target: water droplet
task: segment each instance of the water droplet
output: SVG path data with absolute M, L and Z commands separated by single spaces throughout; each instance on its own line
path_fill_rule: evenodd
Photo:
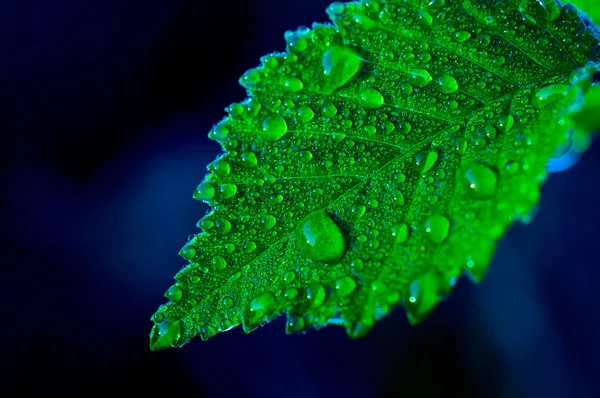
M 465 31 L 459 31 L 455 33 L 455 38 L 458 43 L 461 43 L 467 40 L 471 37 L 471 34 L 469 32 Z
M 224 309 L 231 309 L 234 305 L 234 300 L 230 297 L 226 296 L 221 300 L 221 304 Z
M 338 262 L 344 253 L 346 242 L 341 230 L 338 226 L 324 210 L 320 210 L 311 214 L 304 220 L 300 223 L 296 229 L 296 235 L 301 251 L 305 257 L 311 260 L 324 262 L 330 264 L 334 264 Z
M 200 184 L 199 184 L 195 190 L 193 194 L 194 199 L 207 202 L 213 199 L 215 195 L 215 190 L 213 186 L 209 183 L 208 182 L 204 182 Z
M 454 92 L 458 90 L 458 84 L 456 80 L 452 76 L 448 75 L 444 75 L 444 76 L 438 79 L 439 88 L 438 86 L 438 88 L 440 92 L 448 94 Z
M 467 146 L 467 142 L 464 138 L 460 137 L 454 139 L 454 148 L 457 154 L 462 155 L 466 152 Z
M 292 270 L 289 270 L 284 273 L 284 281 L 289 284 L 289 283 L 293 282 L 296 278 L 296 272 Z
M 435 243 L 438 244 L 442 243 L 447 237 L 450 231 L 450 221 L 447 217 L 437 214 L 435 214 L 428 218 L 425 223 L 425 230 L 430 240 Z
M 300 156 L 301 160 L 305 163 L 308 163 L 312 161 L 313 157 L 312 153 L 309 151 L 305 150 L 300 152 Z
M 164 349 L 168 347 L 177 345 L 182 333 L 182 326 L 180 321 L 176 321 L 174 322 L 167 318 L 166 318 L 159 322 L 154 324 L 150 334 L 150 347 L 153 351 Z
M 266 230 L 267 229 L 268 230 L 274 227 L 276 223 L 276 219 L 274 216 L 270 215 L 266 215 L 262 217 L 261 220 Z
M 228 199 L 234 196 L 237 192 L 237 187 L 235 184 L 231 183 L 225 183 L 220 186 L 220 198 L 223 199 Z
M 249 87 L 254 85 L 258 83 L 259 82 L 261 77 L 259 72 L 255 69 L 251 69 L 247 71 L 246 71 L 242 77 L 240 83 L 245 87 Z
M 215 225 L 217 228 L 218 232 L 224 235 L 230 232 L 230 231 L 232 227 L 231 223 L 227 220 L 223 219 L 220 219 L 216 220 Z
M 463 175 L 463 183 L 465 186 L 469 196 L 474 199 L 489 199 L 495 195 L 498 183 L 498 177 L 496 172 L 486 165 L 478 163 L 474 163 L 469 166 Z
M 498 122 L 498 126 L 502 132 L 506 133 L 510 131 L 513 126 L 515 121 L 513 116 L 510 114 L 503 116 L 499 118 Z
M 223 158 L 220 158 L 209 164 L 208 169 L 217 175 L 222 177 L 226 176 L 231 172 L 231 168 L 229 163 Z
M 288 78 L 284 80 L 284 87 L 285 87 L 287 91 L 294 93 L 302 90 L 304 86 L 303 82 L 299 79 L 295 77 L 288 77 Z
M 413 84 L 418 87 L 423 87 L 429 84 L 432 80 L 432 78 L 428 71 L 414 68 L 409 70 L 412 79 L 411 80 L 412 84 Z
M 247 241 L 244 245 L 244 249 L 246 253 L 251 253 L 256 250 L 257 246 L 255 242 L 251 241 Z
M 419 10 L 418 12 L 419 20 L 425 23 L 426 25 L 431 26 L 433 23 L 433 19 L 432 17 L 427 11 L 423 10 Z
M 306 296 L 309 301 L 311 301 L 311 307 L 313 308 L 318 307 L 323 304 L 326 298 L 326 293 L 324 288 L 321 284 L 317 283 L 313 283 L 308 287 Z
M 298 108 L 298 113 L 299 121 L 303 123 L 307 123 L 311 121 L 314 117 L 314 113 L 312 109 L 308 106 L 307 105 L 303 105 Z
M 182 297 L 182 289 L 175 285 L 173 285 L 164 293 L 164 297 L 173 302 L 176 303 L 180 301 Z
M 322 113 L 325 117 L 329 117 L 330 118 L 336 115 L 337 113 L 337 109 L 334 104 L 330 103 L 327 103 L 322 109 Z
M 404 197 L 399 189 L 395 189 L 391 191 L 392 197 L 392 202 L 397 206 L 403 206 L 405 202 Z
M 349 82 L 361 69 L 361 61 L 358 55 L 353 51 L 344 47 L 332 46 L 323 54 L 322 64 L 324 73 L 323 78 L 323 82 L 321 88 L 325 94 L 330 94 L 335 90 Z
M 380 92 L 372 88 L 367 88 L 360 91 L 360 102 L 362 106 L 368 109 L 376 109 L 381 107 L 384 103 L 384 99 Z
M 355 280 L 348 276 L 338 279 L 335 283 L 336 294 L 340 297 L 344 297 L 349 295 L 355 291 L 357 284 Z
M 409 290 L 403 299 L 403 304 L 409 321 L 411 325 L 418 324 L 427 318 L 435 308 L 442 297 L 449 293 L 452 287 L 452 282 L 445 282 L 443 277 L 437 269 L 432 266 L 432 269 L 419 277 L 410 284 Z
M 227 264 L 226 260 L 221 256 L 217 255 L 212 258 L 211 262 L 213 269 L 218 270 L 224 270 Z
M 540 109 L 545 107 L 560 100 L 567 94 L 569 87 L 564 84 L 554 84 L 539 89 L 535 91 L 533 105 Z
M 276 300 L 274 294 L 271 292 L 264 292 L 254 298 L 246 308 L 243 315 L 245 327 L 251 330 L 257 327 L 269 317 L 275 310 L 275 306 Z
M 258 131 L 258 136 L 267 141 L 276 141 L 282 138 L 286 134 L 287 130 L 287 125 L 285 120 L 279 115 L 275 114 L 266 118 L 263 122 L 262 129 Z
M 355 218 L 359 218 L 363 216 L 365 214 L 366 210 L 366 206 L 362 205 L 353 205 L 351 209 L 352 214 Z
M 392 225 L 391 232 L 392 236 L 395 240 L 396 243 L 400 244 L 404 243 L 407 239 L 409 234 L 408 227 L 406 223 L 400 223 L 393 226 Z
M 258 162 L 255 152 L 247 151 L 241 154 L 241 163 L 243 167 L 248 168 L 253 168 L 257 166 Z
M 416 170 L 422 175 L 428 172 L 436 163 L 438 159 L 438 152 L 430 150 L 425 151 L 421 152 L 416 156 L 416 163 L 415 161 Z

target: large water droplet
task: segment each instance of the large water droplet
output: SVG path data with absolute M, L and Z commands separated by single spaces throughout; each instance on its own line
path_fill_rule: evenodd
M 180 301 L 182 297 L 182 291 L 178 286 L 174 285 L 173 285 L 164 293 L 164 297 L 175 303 Z
M 432 80 L 432 77 L 427 70 L 413 68 L 409 70 L 409 74 L 411 75 L 411 83 L 418 87 L 423 87 L 429 84 Z
M 400 223 L 393 226 L 392 225 L 391 232 L 392 236 L 395 240 L 396 243 L 400 244 L 404 243 L 407 239 L 409 234 L 408 228 L 406 223 Z
M 435 308 L 442 297 L 449 293 L 452 286 L 452 282 L 446 282 L 443 277 L 437 269 L 433 268 L 432 269 L 412 282 L 409 287 L 409 290 L 403 299 L 403 302 L 408 319 L 411 325 L 418 324 L 427 318 Z
M 357 284 L 355 280 L 348 276 L 339 279 L 335 282 L 335 286 L 336 292 L 339 297 L 344 297 L 350 295 L 356 288 Z
M 558 101 L 566 95 L 568 91 L 569 87 L 564 84 L 554 84 L 539 89 L 535 91 L 534 96 L 534 106 L 541 109 L 549 105 Z
M 164 349 L 176 345 L 181 336 L 182 330 L 182 326 L 180 321 L 174 322 L 166 318 L 160 322 L 156 322 L 151 331 L 150 336 L 150 349 L 154 351 Z
M 428 172 L 436 163 L 438 159 L 438 152 L 430 150 L 425 150 L 427 151 L 420 152 L 416 157 L 415 167 L 420 174 L 424 174 Z
M 262 129 L 258 131 L 258 136 L 267 141 L 276 141 L 282 138 L 286 134 L 287 130 L 287 125 L 285 120 L 279 115 L 275 114 L 266 118 L 263 122 Z
M 346 242 L 341 230 L 338 226 L 324 210 L 320 210 L 311 214 L 299 224 L 296 230 L 296 235 L 300 249 L 304 256 L 311 260 L 324 262 L 330 264 L 334 264 L 338 262 L 344 253 Z
M 315 116 L 314 112 L 310 107 L 306 105 L 303 105 L 298 108 L 298 120 L 303 123 L 307 123 L 311 121 L 314 117 Z
M 458 84 L 454 77 L 453 77 L 449 75 L 445 75 L 438 79 L 439 88 L 438 86 L 438 88 L 440 92 L 445 93 L 450 93 L 454 92 L 458 90 Z
M 435 243 L 438 244 L 442 243 L 448 236 L 450 231 L 450 221 L 447 217 L 437 214 L 435 214 L 428 218 L 425 223 L 425 230 L 430 240 Z
M 193 198 L 197 200 L 204 201 L 209 201 L 213 199 L 215 195 L 215 191 L 214 186 L 207 182 L 202 182 L 204 183 L 199 184 L 195 190 L 193 194 Z
M 498 183 L 498 176 L 496 172 L 484 164 L 475 163 L 470 165 L 464 173 L 462 179 L 463 183 L 465 186 L 469 196 L 474 199 L 489 199 L 495 195 Z
M 258 160 L 255 153 L 250 151 L 246 151 L 241 154 L 241 163 L 243 167 L 248 168 L 253 168 L 257 166 L 258 162 Z
M 372 88 L 366 88 L 360 91 L 360 102 L 362 106 L 368 109 L 376 109 L 381 107 L 384 103 L 384 99 L 380 92 Z
M 264 292 L 253 299 L 246 308 L 243 315 L 245 327 L 251 330 L 257 327 L 266 320 L 266 318 L 274 313 L 276 300 L 272 292 Z
M 349 82 L 361 69 L 361 60 L 355 52 L 345 47 L 332 46 L 323 55 L 322 63 L 324 74 L 321 89 L 325 94 L 329 94 L 338 88 Z
M 313 283 L 308 287 L 306 296 L 309 301 L 311 301 L 311 307 L 315 308 L 320 306 L 325 301 L 326 297 L 326 292 L 324 288 L 321 284 L 317 283 Z

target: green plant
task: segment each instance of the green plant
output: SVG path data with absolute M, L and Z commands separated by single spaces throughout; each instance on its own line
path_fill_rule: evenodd
M 402 303 L 412 324 L 422 321 L 451 290 L 456 279 L 464 272 L 477 282 L 484 276 L 497 242 L 514 221 L 529 222 L 546 176 L 546 161 L 567 151 L 576 137 L 577 149 L 584 150 L 591 124 L 579 115 L 588 89 L 597 98 L 597 88 L 590 88 L 600 60 L 599 34 L 583 23 L 575 7 L 550 0 L 485 1 L 481 0 L 366 0 L 352 3 L 333 3 L 327 11 L 334 24 L 313 24 L 312 28 L 286 32 L 287 51 L 263 56 L 261 66 L 247 71 L 240 80 L 250 98 L 227 107 L 228 114 L 208 135 L 222 145 L 224 153 L 208 166 L 209 173 L 194 192 L 194 197 L 209 204 L 212 210 L 197 223 L 202 230 L 179 253 L 189 261 L 165 295 L 170 301 L 154 314 L 149 346 L 154 350 L 183 345 L 197 334 L 204 340 L 241 324 L 247 333 L 286 312 L 288 334 L 339 323 L 352 338 L 365 335 L 377 320 Z

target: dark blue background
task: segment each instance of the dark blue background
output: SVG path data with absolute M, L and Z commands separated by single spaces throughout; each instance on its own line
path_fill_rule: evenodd
M 586 397 L 599 396 L 600 336 L 600 255 L 598 251 L 600 216 L 600 146 L 597 141 L 576 167 L 551 176 L 544 188 L 539 214 L 530 226 L 514 226 L 500 243 L 489 274 L 479 286 L 461 278 L 453 295 L 421 326 L 410 328 L 401 309 L 393 312 L 363 340 L 349 340 L 341 328 L 331 327 L 304 335 L 285 336 L 283 318 L 246 336 L 238 328 L 202 344 L 198 339 L 179 350 L 148 351 L 149 317 L 165 299 L 161 296 L 184 261 L 176 254 L 206 209 L 190 195 L 221 148 L 206 137 L 211 125 L 224 116 L 223 107 L 246 96 L 236 80 L 264 54 L 284 48 L 283 31 L 327 19 L 324 10 L 331 0 L 293 1 L 108 0 L 93 2 L 76 0 L 10 1 L 0 4 L 1 197 L 2 337 L 0 392 L 81 395 L 93 393 L 186 394 L 197 397 L 326 397 L 452 396 L 471 397 Z

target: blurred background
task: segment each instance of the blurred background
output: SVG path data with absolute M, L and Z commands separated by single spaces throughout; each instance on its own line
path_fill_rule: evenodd
M 0 385 L 2 396 L 106 393 L 175 394 L 198 397 L 440 397 L 600 397 L 597 375 L 600 368 L 600 255 L 598 249 L 600 230 L 600 142 L 596 142 L 574 168 L 552 175 L 544 187 L 538 215 L 530 226 L 515 225 L 500 243 L 488 276 L 479 286 L 461 278 L 452 296 L 421 326 L 410 328 L 401 308 L 393 312 L 364 339 L 351 341 L 340 327 L 331 327 L 303 335 L 285 336 L 283 317 L 247 336 L 238 328 L 205 342 L 196 339 L 180 350 L 148 351 L 149 319 L 184 262 L 177 254 L 206 208 L 190 196 L 221 148 L 206 137 L 211 126 L 225 115 L 223 107 L 246 96 L 236 81 L 246 69 L 258 65 L 260 55 L 284 49 L 283 31 L 326 20 L 325 8 L 331 0 L 282 1 L 141 0 L 88 2 L 75 0 L 35 1 L 5 1 L 0 4 L 0 118 L 2 122 L 0 207 L 2 284 L 4 293 Z

